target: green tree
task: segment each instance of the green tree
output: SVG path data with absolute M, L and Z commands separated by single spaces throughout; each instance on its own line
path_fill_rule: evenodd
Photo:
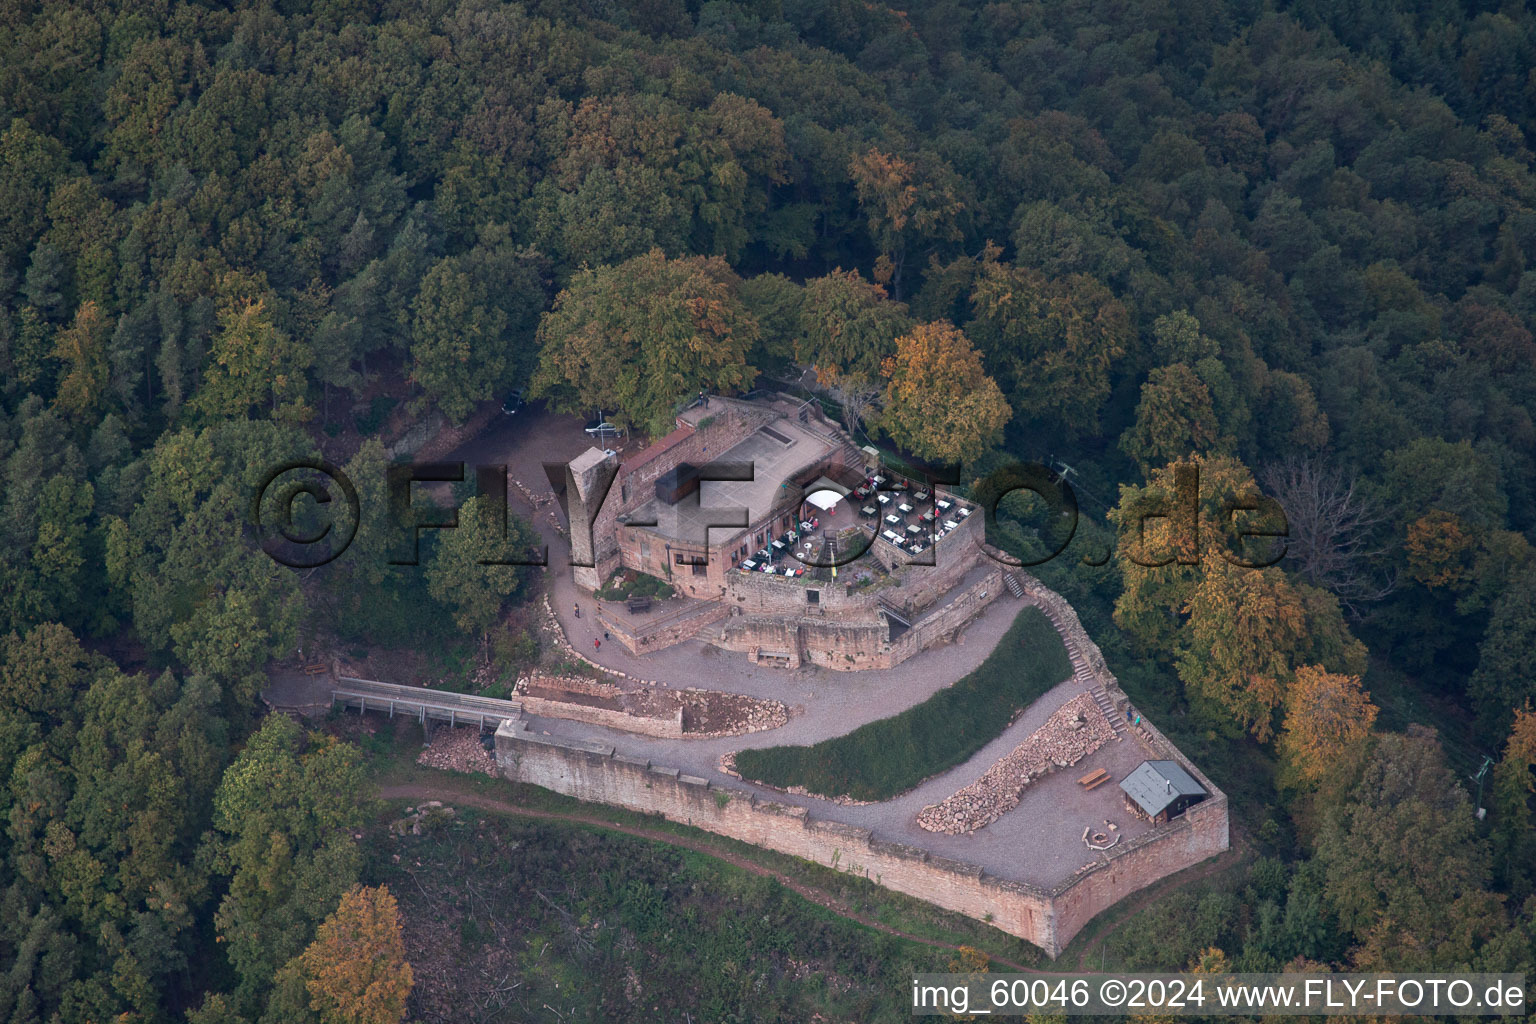
M 537 535 L 519 519 L 509 519 L 505 539 L 493 513 L 498 507 L 487 498 L 478 496 L 469 499 L 459 510 L 457 528 L 439 532 L 435 553 L 425 569 L 429 593 L 452 611 L 456 623 L 464 633 L 483 639 L 498 619 L 503 605 L 521 595 L 528 583 L 528 568 L 520 565 L 495 564 L 512 558 L 526 562 Z
M 887 301 L 884 287 L 865 281 L 857 272 L 838 270 L 806 283 L 795 350 L 799 363 L 815 367 L 819 381 L 852 393 L 873 386 L 880 378 L 883 361 L 896 351 L 896 338 L 914 326 L 903 304 Z
M 1139 464 L 1144 474 L 1152 468 L 1191 454 L 1211 452 L 1219 443 L 1219 424 L 1209 390 L 1194 370 L 1181 362 L 1154 368 L 1142 387 L 1134 424 L 1121 436 L 1120 447 Z
M 1027 410 L 1031 418 L 1055 421 L 1076 432 L 1093 432 L 1110 390 L 1110 369 L 1127 350 L 1133 334 L 1125 307 L 1099 282 L 1082 274 L 1051 281 L 1038 271 L 999 263 L 996 248 L 988 250 L 970 297 L 974 317 L 964 327 L 982 351 L 990 372 L 1002 384 L 1015 410 Z
M 1358 781 L 1340 802 L 1325 809 L 1317 836 L 1316 855 L 1326 871 L 1326 890 L 1344 928 L 1361 944 L 1354 954 L 1356 964 L 1374 970 L 1428 970 L 1432 964 L 1472 964 L 1483 945 L 1506 931 L 1505 917 L 1496 896 L 1485 888 L 1490 873 L 1486 845 L 1475 836 L 1475 821 L 1465 793 L 1447 767 L 1434 731 L 1415 726 L 1405 735 L 1380 735 Z
M 1493 606 L 1478 652 L 1477 666 L 1468 683 L 1468 693 L 1485 728 L 1503 730 L 1511 720 L 1513 713 L 1528 701 L 1536 700 L 1536 593 L 1536 569 L 1529 567 L 1513 580 Z
M 310 352 L 276 327 L 266 296 L 252 293 L 248 282 L 230 276 L 222 283 L 226 293 L 218 309 L 219 329 L 213 340 L 211 361 L 200 388 L 191 405 L 210 418 L 246 416 L 252 406 L 269 404 L 272 418 L 303 422 L 310 414 L 304 401 L 307 384 L 305 372 L 311 360 Z
M 671 261 L 658 249 L 620 264 L 576 273 L 539 325 L 540 363 L 533 380 L 533 394 L 548 397 L 554 407 L 563 411 L 602 410 L 620 423 L 641 427 L 658 436 L 670 431 L 677 406 L 702 389 L 727 392 L 746 388 L 757 374 L 746 358 L 758 340 L 758 327 L 737 294 L 739 279 L 720 258 L 690 257 Z
M 235 1001 L 248 1013 L 259 1006 L 279 969 L 300 953 L 311 940 L 318 925 L 356 881 L 362 860 L 351 833 L 362 826 L 370 811 L 360 754 L 355 747 L 316 735 L 306 737 L 286 715 L 269 716 L 225 774 L 214 797 L 214 830 L 207 847 L 217 870 L 228 877 L 228 890 L 215 916 L 221 946 L 240 979 Z

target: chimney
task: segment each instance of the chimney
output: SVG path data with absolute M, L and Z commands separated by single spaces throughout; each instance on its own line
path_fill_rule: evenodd
M 1165 779 L 1165 789 L 1168 794 L 1172 794 L 1171 780 Z

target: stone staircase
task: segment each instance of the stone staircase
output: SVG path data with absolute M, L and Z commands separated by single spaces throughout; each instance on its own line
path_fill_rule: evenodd
M 1012 595 L 1016 598 L 1022 598 L 1026 595 L 1022 585 L 1012 573 L 1005 572 L 1003 575 L 1004 584 Z
M 717 645 L 723 640 L 726 624 L 730 621 L 728 617 L 710 623 L 701 628 L 695 635 L 695 639 L 709 645 Z
M 1115 708 L 1103 686 L 1092 671 L 1077 644 L 1071 641 L 1048 605 L 1040 604 L 1041 609 L 1051 620 L 1067 649 L 1073 670 L 1073 678 L 1089 693 L 1108 721 L 1118 740 L 1126 735 L 1127 729 L 1124 713 Z M 1016 592 L 1014 588 L 1019 582 L 1009 573 L 1005 573 L 1005 582 L 1016 596 L 1023 596 L 1022 585 Z

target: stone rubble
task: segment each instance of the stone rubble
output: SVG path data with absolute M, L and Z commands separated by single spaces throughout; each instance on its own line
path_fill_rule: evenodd
M 471 774 L 498 775 L 494 758 L 483 746 L 480 733 L 475 728 L 438 728 L 434 732 L 430 745 L 424 748 L 418 759 L 419 764 L 429 767 Z
M 1072 766 L 1114 737 L 1114 732 L 1090 694 L 1082 693 L 1066 702 L 1037 730 L 985 772 L 978 780 L 940 803 L 924 807 L 915 818 L 919 826 L 929 831 L 950 834 L 969 834 L 995 821 L 1019 804 L 1024 788 L 1035 780 L 1059 768 Z

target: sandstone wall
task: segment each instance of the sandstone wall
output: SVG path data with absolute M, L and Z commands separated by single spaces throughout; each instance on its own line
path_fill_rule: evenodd
M 1179 819 L 1096 856 L 1095 861 L 1049 890 L 989 875 L 978 866 L 931 854 L 908 844 L 881 839 L 869 829 L 816 818 L 802 808 L 760 799 L 754 794 L 616 752 L 611 745 L 537 736 L 522 721 L 508 720 L 496 731 L 497 767 L 507 779 L 538 785 L 576 798 L 649 813 L 868 878 L 875 883 L 993 925 L 1037 945 L 1054 958 L 1095 915 L 1131 893 L 1226 849 L 1226 797 L 1198 805 Z
M 530 714 L 576 721 L 608 727 L 627 732 L 663 738 L 681 738 L 683 734 L 682 709 L 678 709 L 674 716 L 663 718 L 646 718 L 620 711 L 593 707 L 573 702 L 555 700 L 518 693 L 515 697 Z
M 978 919 L 988 919 L 1001 929 L 1040 945 L 1053 955 L 1059 952 L 1048 895 L 1034 887 L 988 876 L 980 868 L 929 854 L 919 848 L 878 839 L 867 829 L 809 817 L 805 809 L 757 799 L 751 792 L 712 785 L 706 780 L 614 752 L 614 747 L 532 735 L 522 721 L 507 721 L 497 731 L 497 763 L 504 777 L 534 784 L 575 797 L 646 812 L 869 878 L 873 882 Z
M 632 625 L 626 625 L 616 617 L 599 613 L 599 622 L 620 642 L 633 653 L 648 653 L 664 649 L 692 638 L 703 628 L 728 616 L 731 610 L 727 605 L 717 601 L 703 610 L 687 607 L 669 615 L 658 616 L 654 621 L 632 617 Z
M 578 798 L 649 813 L 867 877 L 878 884 L 977 919 L 1036 944 L 1053 957 L 1098 913 L 1142 888 L 1228 849 L 1229 843 L 1228 797 L 1147 720 L 1130 734 L 1150 758 L 1176 759 L 1211 795 L 1174 820 L 1108 850 L 1068 878 L 1048 889 L 990 876 L 979 867 L 933 855 L 917 847 L 881 839 L 870 830 L 812 817 L 805 809 L 762 800 L 753 794 L 618 753 L 612 745 L 561 740 L 532 734 L 523 721 L 505 720 L 496 732 L 497 764 L 503 776 Z M 1074 658 L 1085 664 L 1119 709 L 1129 702 L 1069 603 L 1025 572 L 1012 571 L 1052 618 Z M 972 604 L 993 600 L 1001 590 L 1002 570 L 996 570 L 933 616 L 932 633 L 974 617 Z M 898 640 L 916 644 L 933 642 L 915 628 Z
M 919 618 L 912 627 L 892 641 L 888 623 L 875 612 L 879 602 L 872 601 L 862 622 L 840 616 L 798 615 L 747 615 L 729 619 L 718 645 L 725 649 L 749 654 L 788 654 L 792 668 L 804 661 L 837 670 L 887 669 L 938 643 L 947 642 L 1003 592 L 1001 570 L 995 570 L 951 599 L 946 605 Z

